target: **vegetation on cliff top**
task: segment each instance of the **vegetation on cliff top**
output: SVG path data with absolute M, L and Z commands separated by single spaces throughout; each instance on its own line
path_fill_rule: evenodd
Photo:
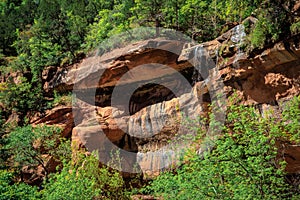
M 8 116 L 14 111 L 19 113 L 22 120 L 30 111 L 45 110 L 47 106 L 44 96 L 42 77 L 42 71 L 47 66 L 66 66 L 77 61 L 86 53 L 95 48 L 105 39 L 130 29 L 143 26 L 171 28 L 183 32 L 199 42 L 203 42 L 213 39 L 231 28 L 233 24 L 240 23 L 247 17 L 251 15 L 258 19 L 257 23 L 248 30 L 249 34 L 247 38 L 249 50 L 259 48 L 298 32 L 299 18 L 290 11 L 293 1 L 283 1 L 257 0 L 253 1 L 243 0 L 221 0 L 205 1 L 201 0 L 175 1 L 171 0 L 160 2 L 156 0 L 141 1 L 137 0 L 109 1 L 96 0 L 54 1 L 44 0 L 37 1 L 31 0 L 5 0 L 0 2 L 0 63 L 2 75 L 17 71 L 21 72 L 23 77 L 18 80 L 10 80 L 11 76 L 0 87 L 0 98 L 2 103 L 3 115 Z M 25 122 L 21 120 L 20 125 Z
M 128 198 L 124 181 L 117 172 L 104 168 L 98 168 L 98 161 L 92 157 L 79 156 L 78 163 L 71 163 L 70 158 L 70 141 L 60 137 L 58 130 L 47 127 L 31 127 L 28 118 L 37 112 L 41 112 L 60 102 L 67 104 L 69 98 L 55 92 L 46 94 L 43 88 L 42 71 L 48 66 L 65 67 L 78 61 L 82 56 L 95 48 L 104 40 L 116 34 L 138 27 L 146 26 L 171 28 L 183 32 L 199 42 L 203 42 L 213 39 L 250 16 L 257 18 L 256 25 L 249 27 L 245 24 L 248 32 L 247 43 L 250 51 L 266 47 L 277 41 L 300 32 L 299 17 L 290 10 L 294 1 L 275 0 L 211 0 L 170 0 L 166 1 L 150 0 L 117 0 L 111 1 L 95 0 L 1 0 L 0 5 L 0 73 L 1 77 L 0 90 L 0 199 L 91 199 L 96 197 L 103 198 Z M 161 176 L 142 192 L 167 197 L 189 198 L 199 197 L 215 199 L 284 198 L 290 197 L 299 198 L 299 189 L 286 184 L 283 168 L 285 163 L 275 163 L 278 150 L 275 144 L 279 141 L 291 143 L 299 139 L 299 97 L 294 100 L 292 107 L 284 111 L 282 120 L 278 121 L 272 118 L 264 119 L 255 114 L 253 108 L 234 106 L 228 118 L 228 126 L 224 127 L 224 136 L 217 141 L 220 145 L 203 159 L 191 154 L 190 164 L 185 165 L 174 174 L 168 173 Z M 39 188 L 24 183 L 21 170 L 25 166 L 33 167 L 40 164 L 46 173 L 44 182 L 38 184 Z M 59 163 L 59 168 L 50 173 L 44 155 L 46 154 L 54 158 Z M 13 113 L 20 117 L 16 124 L 4 123 Z M 236 119 L 245 119 L 240 124 Z M 55 99 L 49 103 L 49 97 Z

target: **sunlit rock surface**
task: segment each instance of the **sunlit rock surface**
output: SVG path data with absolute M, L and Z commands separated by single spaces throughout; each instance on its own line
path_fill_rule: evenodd
M 235 35 L 237 30 L 233 29 L 212 41 L 197 45 L 183 43 L 161 39 L 143 41 L 114 51 L 109 54 L 85 58 L 82 62 L 68 68 L 56 70 L 50 68 L 44 75 L 45 83 L 44 87 L 50 90 L 54 88 L 63 91 L 72 91 L 76 85 L 77 104 L 81 109 L 75 106 L 62 111 L 54 110 L 35 123 L 62 124 L 72 124 L 65 121 L 66 118 L 71 119 L 71 112 L 75 120 L 75 127 L 72 132 L 72 138 L 75 150 L 79 148 L 85 147 L 89 150 L 98 149 L 102 157 L 109 159 L 109 149 L 105 149 L 108 143 L 112 143 L 115 147 L 132 153 L 128 161 L 128 167 L 133 163 L 137 163 L 137 168 L 148 176 L 155 176 L 167 166 L 173 166 L 177 158 L 173 156 L 174 152 L 168 145 L 180 131 L 180 122 L 183 112 L 188 116 L 197 116 L 207 114 L 214 90 L 220 89 L 228 97 L 235 89 L 239 95 L 243 104 L 255 105 L 263 116 L 270 108 L 280 113 L 281 109 L 280 105 L 294 96 L 300 94 L 300 43 L 299 36 L 280 42 L 269 48 L 259 52 L 252 52 L 250 56 L 240 51 Z M 181 87 L 184 83 L 174 78 L 175 73 L 163 68 L 154 71 L 151 64 L 143 68 L 143 73 L 138 76 L 134 75 L 126 81 L 120 83 L 122 76 L 134 68 L 148 63 L 158 63 L 169 67 L 182 74 L 190 85 L 190 88 Z M 153 82 L 164 79 L 164 86 L 153 84 L 143 85 L 134 91 L 127 105 L 122 105 L 122 99 L 127 95 L 125 88 L 123 93 L 117 95 L 115 104 L 111 105 L 113 97 L 114 86 L 118 85 L 121 89 L 139 82 Z M 289 145 L 286 149 L 287 171 L 293 173 L 299 173 L 299 147 Z M 214 87 L 215 80 L 208 78 L 214 73 L 214 78 L 222 81 L 221 87 Z M 201 75 L 193 67 L 200 67 Z M 177 94 L 167 88 L 176 88 Z M 181 131 L 187 131 L 186 126 Z M 201 68 L 201 63 L 206 67 Z M 98 134 L 102 131 L 103 135 Z

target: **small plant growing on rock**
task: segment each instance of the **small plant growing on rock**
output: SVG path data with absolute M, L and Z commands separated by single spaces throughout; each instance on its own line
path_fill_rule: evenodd
M 52 105 L 53 107 L 61 105 L 64 106 L 71 106 L 72 104 L 72 94 L 61 95 L 56 91 L 54 91 L 54 99 L 52 103 Z

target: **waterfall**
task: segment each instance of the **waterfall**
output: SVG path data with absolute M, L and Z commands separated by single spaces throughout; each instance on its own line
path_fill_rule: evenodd
M 194 69 L 192 77 L 192 85 L 193 85 L 202 80 L 203 80 L 201 73 L 200 73 L 203 61 L 204 53 L 205 50 L 204 49 L 203 45 L 198 45 L 194 50 L 194 60 L 193 58 Z
M 245 28 L 243 24 L 241 24 L 233 28 L 233 33 L 231 37 L 231 41 L 235 43 L 235 47 L 236 46 L 238 50 L 237 49 L 237 54 L 234 60 L 233 65 L 234 66 L 238 67 L 238 63 L 237 62 L 244 54 L 244 53 L 241 48 L 242 45 L 245 39 L 246 34 L 245 32 Z
M 194 57 L 192 63 L 193 61 L 194 67 L 194 71 L 192 79 L 194 84 L 197 82 L 204 80 L 206 82 L 210 81 L 209 80 L 209 70 L 214 68 L 216 65 L 212 58 L 210 58 L 210 57 L 204 46 L 201 44 L 195 48 L 194 51 Z

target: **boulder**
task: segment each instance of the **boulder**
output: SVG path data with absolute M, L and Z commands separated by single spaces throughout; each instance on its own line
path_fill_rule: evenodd
M 62 131 L 61 130 L 61 135 L 64 137 L 71 137 L 72 130 L 74 126 L 74 121 L 72 111 L 72 107 L 70 106 L 59 106 L 47 111 L 46 112 L 43 116 L 36 117 L 31 120 L 31 124 L 36 125 L 38 124 L 53 125 L 60 127 Z

